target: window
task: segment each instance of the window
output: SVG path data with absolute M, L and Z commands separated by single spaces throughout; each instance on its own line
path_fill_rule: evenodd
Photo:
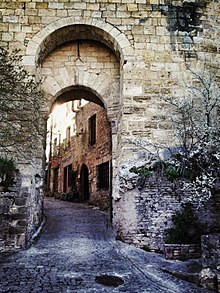
M 95 144 L 96 142 L 96 114 L 92 116 L 89 119 L 89 143 L 91 146 Z
M 109 188 L 109 161 L 104 163 L 103 163 L 97 166 L 97 190 L 103 190 L 101 189 L 108 190 Z
M 81 100 L 76 100 L 72 101 L 72 111 L 74 112 L 78 112 L 80 110 L 81 106 Z

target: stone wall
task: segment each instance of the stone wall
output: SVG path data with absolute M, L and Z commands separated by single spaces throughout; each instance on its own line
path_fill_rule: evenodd
M 164 256 L 166 259 L 179 260 L 183 260 L 199 258 L 201 257 L 201 249 L 199 245 L 191 244 L 165 244 L 164 247 Z
M 0 252 L 13 251 L 21 248 L 25 248 L 37 232 L 43 222 L 42 205 L 42 196 L 37 201 L 30 198 L 30 194 L 22 194 L 20 198 L 16 193 L 10 192 L 0 192 Z
M 12 251 L 26 247 L 33 237 L 34 234 L 37 234 L 44 220 L 43 207 L 43 176 L 36 174 L 33 178 L 30 172 L 26 178 L 24 175 L 24 170 L 29 171 L 26 166 L 17 164 L 18 172 L 15 177 L 15 186 L 10 187 L 8 191 L 0 190 L 0 251 Z
M 154 173 L 142 182 L 139 176 L 131 172 L 130 169 L 136 164 L 137 167 L 143 165 L 146 160 L 145 154 L 139 157 L 137 155 L 124 166 L 120 173 L 119 190 L 120 197 L 118 197 L 114 204 L 114 222 L 117 232 L 118 237 L 129 243 L 133 243 L 137 246 L 149 251 L 158 251 L 163 252 L 163 248 L 165 235 L 165 230 L 172 226 L 172 216 L 181 209 L 181 204 L 187 202 L 188 194 L 181 192 L 178 188 L 178 183 L 171 182 L 164 176 Z M 199 220 L 199 222 L 205 226 L 204 233 L 210 233 L 219 229 L 220 213 L 220 198 L 216 197 L 214 201 L 211 199 L 203 206 L 195 206 L 195 213 Z
M 28 213 L 27 211 L 28 201 L 27 197 L 18 198 L 15 193 L 0 193 L 0 225 L 1 223 L 0 230 L 0 251 L 10 251 L 16 249 L 21 248 L 25 246 L 27 242 Z
M 51 91 L 59 91 L 60 87 L 62 87 L 62 92 L 69 91 L 75 84 L 82 85 L 86 88 L 90 87 L 94 93 L 99 97 L 106 107 L 108 104 L 108 110 L 117 106 L 118 102 L 114 97 L 119 89 L 119 77 L 120 73 L 119 68 L 119 62 L 116 56 L 108 47 L 97 41 L 87 40 L 81 40 L 79 41 L 73 41 L 58 47 L 47 56 L 42 63 L 41 71 L 42 85 L 42 89 L 47 93 L 51 94 Z M 106 99 L 103 97 L 98 95 L 96 91 L 100 88 L 105 88 L 106 94 Z M 65 100 L 74 99 L 74 94 L 71 94 L 69 97 L 65 96 Z M 85 97 L 85 99 L 90 99 L 89 95 Z M 51 99 L 50 94 L 47 99 Z M 55 100 L 53 96 L 51 101 Z

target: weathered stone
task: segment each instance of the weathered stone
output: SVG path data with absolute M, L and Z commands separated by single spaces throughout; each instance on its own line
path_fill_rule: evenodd
M 16 198 L 15 201 L 15 205 L 20 206 L 25 206 L 27 202 L 27 198 Z
M 132 172 L 132 166 L 138 168 L 154 161 L 150 156 L 144 155 L 135 156 L 124 164 L 118 175 L 119 195 L 115 200 L 114 211 L 114 221 L 117 231 L 121 238 L 140 247 L 148 247 L 148 250 L 155 251 L 164 251 L 164 245 L 165 230 L 171 226 L 172 222 L 172 217 L 181 207 L 181 205 L 188 196 L 177 190 L 178 185 L 172 184 L 166 177 L 162 177 L 157 174 L 153 174 L 146 178 L 139 178 L 136 174 Z M 205 207 L 201 207 L 194 211 L 198 217 L 200 222 L 204 224 L 211 229 L 219 224 L 219 214 L 218 209 L 213 209 L 213 203 L 211 200 Z M 214 248 L 207 254 L 207 261 L 216 259 L 215 264 L 219 262 L 218 242 L 213 242 L 212 246 L 206 239 L 207 245 L 202 244 L 202 251 L 208 250 L 210 246 Z M 134 225 L 135 229 L 131 230 L 128 225 L 121 225 L 127 217 L 131 217 L 129 209 L 125 209 L 125 204 L 128 195 L 130 203 L 132 201 L 135 205 L 133 216 Z M 184 246 L 178 246 L 174 252 L 172 248 L 172 258 L 179 258 L 180 255 L 184 256 Z M 199 257 L 200 253 L 198 249 L 194 251 L 188 246 L 186 256 L 195 257 Z M 218 235 L 212 239 L 218 241 Z M 121 215 L 121 210 L 123 210 L 123 218 Z M 120 221 L 117 217 L 122 217 Z
M 217 267 L 220 263 L 220 234 L 218 233 L 215 234 L 203 235 L 201 240 L 202 240 L 201 246 L 202 248 L 202 264 L 203 268 L 207 268 L 216 269 Z

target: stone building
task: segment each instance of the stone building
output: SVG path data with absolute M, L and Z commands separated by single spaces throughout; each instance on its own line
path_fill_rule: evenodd
M 38 113 L 39 124 L 38 131 L 32 131 L 33 148 L 24 145 L 21 153 L 15 146 L 8 155 L 13 154 L 19 170 L 18 188 L 14 194 L 15 200 L 6 194 L 1 195 L 1 204 L 4 210 L 5 227 L 1 237 L 1 246 L 3 250 L 24 247 L 41 224 L 42 218 L 43 184 L 45 165 L 45 151 L 46 131 L 45 124 L 53 104 L 77 100 L 83 98 L 102 106 L 106 109 L 108 120 L 111 126 L 112 160 L 112 175 L 113 223 L 116 230 L 123 239 L 141 246 L 146 245 L 152 249 L 158 249 L 158 230 L 160 242 L 162 237 L 161 219 L 169 222 L 172 214 L 179 204 L 176 200 L 170 206 L 171 198 L 169 193 L 167 201 L 162 201 L 154 186 L 142 196 L 133 183 L 128 170 L 131 164 L 144 162 L 144 150 L 132 142 L 145 138 L 157 144 L 171 144 L 173 131 L 167 116 L 167 104 L 161 101 L 160 95 L 169 95 L 180 99 L 185 93 L 185 84 L 191 85 L 193 81 L 189 68 L 200 71 L 207 62 L 211 68 L 218 68 L 220 56 L 219 51 L 220 29 L 219 25 L 220 7 L 219 1 L 213 0 L 102 0 L 88 0 L 84 1 L 70 0 L 2 0 L 0 4 L 0 45 L 10 51 L 18 48 L 23 58 L 23 64 L 29 73 L 40 81 L 44 97 L 40 102 Z M 23 218 L 22 225 L 18 220 L 9 221 L 11 213 L 15 219 L 17 215 Z M 144 217 L 149 208 L 154 212 L 150 218 Z M 8 227 L 13 227 L 14 232 L 10 234 Z M 153 192 L 158 194 L 154 198 Z M 156 209 L 162 212 L 157 213 Z
M 111 166 L 111 137 L 110 126 L 107 118 L 106 111 L 102 106 L 82 100 L 78 101 L 76 101 L 66 103 L 55 109 L 50 116 L 48 123 L 48 178 L 48 192 L 54 197 L 81 202 L 87 201 L 91 204 L 97 206 L 102 209 L 108 209 L 110 206 L 110 192 L 111 188 L 110 184 Z

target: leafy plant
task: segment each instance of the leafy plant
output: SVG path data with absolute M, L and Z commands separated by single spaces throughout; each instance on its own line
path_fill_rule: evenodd
M 171 166 L 167 166 L 167 168 L 165 168 L 164 172 L 167 176 L 170 181 L 172 181 L 176 178 L 180 177 L 182 175 L 181 168 L 180 166 L 175 166 L 169 165 Z
M 144 177 L 148 177 L 152 174 L 151 173 L 149 169 L 150 168 L 147 168 L 143 166 L 136 168 L 138 167 L 133 166 L 129 171 L 139 175 L 139 176 Z
M 4 191 L 7 191 L 15 182 L 15 177 L 16 167 L 13 159 L 9 159 L 1 157 L 0 158 L 0 184 L 4 189 Z
M 189 203 L 185 203 L 187 204 L 182 205 L 182 210 L 177 212 L 172 218 L 173 226 L 173 227 L 167 229 L 165 232 L 166 237 L 165 238 L 165 243 L 176 244 L 200 244 L 201 234 L 202 236 L 203 231 L 203 227 L 199 222 L 194 212 L 191 204 Z

